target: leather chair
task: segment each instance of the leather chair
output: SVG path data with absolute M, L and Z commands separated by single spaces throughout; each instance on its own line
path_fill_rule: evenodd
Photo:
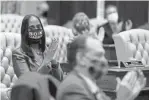
M 59 40 L 58 44 L 58 48 L 56 52 L 57 52 L 57 55 L 54 56 L 54 59 L 60 63 L 67 63 L 67 45 L 70 39 L 73 38 L 73 34 L 71 29 L 68 29 L 64 27 L 53 25 L 47 25 L 49 26 L 45 26 L 44 28 L 46 35 L 47 44 L 48 44 L 52 41 L 50 40 L 54 38 Z
M 1 76 L 0 86 L 1 90 L 0 91 L 2 100 L 9 100 L 8 95 L 9 91 L 16 81 L 17 80 L 17 76 L 15 75 L 14 70 L 12 66 L 12 50 L 16 48 L 20 45 L 18 41 L 20 41 L 20 39 L 19 34 L 13 33 L 12 34 L 5 32 L 1 32 L 0 35 L 0 74 L 1 72 L 0 78 Z
M 131 30 L 125 31 L 115 35 L 116 36 L 113 36 L 115 44 L 117 57 L 118 61 L 130 61 L 130 59 L 132 59 L 141 60 L 144 65 L 149 65 L 149 32 L 148 30 L 140 29 L 133 29 Z
M 13 14 L 2 14 L 1 16 L 0 14 L 1 20 L 0 18 L 1 26 L 1 32 L 9 32 L 20 33 L 20 29 L 23 18 L 23 16 L 21 16 Z

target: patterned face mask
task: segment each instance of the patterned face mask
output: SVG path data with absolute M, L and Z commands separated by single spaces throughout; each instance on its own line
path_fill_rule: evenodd
M 32 39 L 40 39 L 43 35 L 42 30 L 34 30 L 36 31 L 29 32 L 29 38 Z
M 39 43 L 43 35 L 43 31 L 38 29 L 39 30 L 35 30 L 29 31 L 29 32 L 28 36 L 31 43 L 36 44 L 34 43 Z

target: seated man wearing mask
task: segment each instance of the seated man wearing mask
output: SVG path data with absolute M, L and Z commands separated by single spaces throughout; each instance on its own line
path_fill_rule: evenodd
M 108 23 L 106 23 L 106 24 L 102 26 L 97 28 L 97 32 L 99 37 L 103 39 L 100 40 L 104 43 L 102 44 L 114 44 L 114 42 L 112 36 L 115 34 L 119 33 L 123 31 L 128 30 L 132 28 L 132 24 L 131 20 L 127 20 L 125 21 L 120 19 L 118 13 L 117 7 L 113 5 L 108 5 L 105 10 L 105 16 L 108 21 Z
M 108 69 L 108 64 L 106 59 L 105 58 L 104 54 L 104 50 L 101 43 L 96 39 L 86 36 L 82 35 L 78 37 L 70 44 L 69 52 L 70 51 L 68 55 L 68 60 L 71 65 L 70 67 L 74 66 L 73 67 L 73 70 L 60 85 L 58 89 L 57 96 L 57 100 L 109 100 L 111 99 L 107 96 L 105 94 L 96 84 L 96 80 L 101 78 L 103 75 L 107 73 Z M 134 72 L 130 72 L 124 76 L 123 80 L 117 82 L 119 83 L 117 89 L 117 96 L 116 100 L 134 100 L 138 95 L 142 88 L 144 88 L 146 82 L 146 78 L 144 76 L 142 71 L 132 71 Z M 136 73 L 138 73 L 138 78 L 136 74 Z

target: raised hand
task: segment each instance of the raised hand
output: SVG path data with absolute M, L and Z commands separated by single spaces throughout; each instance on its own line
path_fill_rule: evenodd
M 129 96 L 131 97 L 127 100 L 134 100 L 139 94 L 141 90 L 145 87 L 146 83 L 146 78 L 144 76 L 143 72 L 141 70 L 137 70 L 137 72 L 138 76 L 137 74 L 138 78 L 134 86 L 133 93 L 132 91 L 132 96 Z
M 137 79 L 136 75 L 135 74 L 137 73 L 133 72 L 128 72 L 120 82 L 120 80 L 118 77 L 117 82 L 118 80 L 117 92 L 117 100 L 129 100 L 127 99 L 131 96 L 133 87 Z
M 130 30 L 132 28 L 133 24 L 131 20 L 127 20 L 129 21 L 126 21 L 125 26 L 126 30 Z
M 48 47 L 47 48 L 46 53 L 45 51 L 45 56 L 44 61 L 47 63 L 51 61 L 56 53 L 58 45 L 59 40 L 57 39 L 52 39 L 51 45 Z
M 40 67 L 37 71 L 41 73 L 50 73 L 48 72 L 52 69 L 51 66 L 51 60 L 53 60 L 53 58 L 57 50 L 56 50 L 58 46 L 58 40 L 56 39 L 52 39 L 51 45 L 48 47 L 47 46 L 47 50 L 44 54 L 44 58 L 43 62 Z
M 138 71 L 132 71 L 127 73 L 122 80 L 121 82 L 119 78 L 117 79 L 118 83 L 117 88 L 117 100 L 133 100 L 139 95 L 140 91 L 144 88 L 146 83 L 146 79 L 143 74 L 143 72 L 139 70 L 140 71 L 136 70 Z
M 105 31 L 103 27 L 102 26 L 99 30 L 97 37 L 101 42 L 103 41 L 105 33 Z

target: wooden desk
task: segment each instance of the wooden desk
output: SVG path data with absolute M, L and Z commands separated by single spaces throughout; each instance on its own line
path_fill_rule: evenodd
M 114 100 L 116 97 L 116 87 L 117 83 L 116 81 L 116 77 L 120 77 L 122 79 L 125 74 L 129 71 L 133 70 L 135 68 L 110 68 L 108 74 L 101 79 L 97 81 L 98 86 L 104 90 L 106 94 L 112 98 L 112 100 Z M 137 100 L 149 100 L 149 68 L 140 68 L 143 72 L 145 76 L 147 79 L 147 83 L 145 88 L 144 88 L 136 99 Z
M 114 44 L 104 44 L 103 46 L 105 50 L 105 56 L 108 61 L 110 66 L 117 66 L 118 64 L 116 53 L 115 46 Z

